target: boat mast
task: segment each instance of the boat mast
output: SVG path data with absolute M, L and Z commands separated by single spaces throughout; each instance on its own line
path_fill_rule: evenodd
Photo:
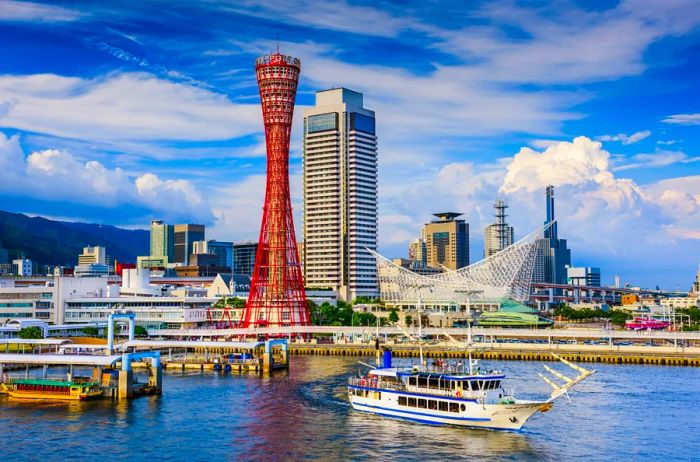
M 422 337 L 422 323 L 421 300 L 421 291 L 422 287 L 418 287 L 418 295 L 417 306 L 416 306 L 418 314 L 419 326 L 419 338 L 418 336 L 419 350 L 420 364 L 422 369 L 424 362 L 423 358 Z

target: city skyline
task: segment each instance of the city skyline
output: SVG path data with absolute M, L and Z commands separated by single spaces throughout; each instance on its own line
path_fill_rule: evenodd
M 291 187 L 297 234 L 301 232 L 301 112 L 312 105 L 315 91 L 343 85 L 360 91 L 377 114 L 379 139 L 380 253 L 405 257 L 407 245 L 435 209 L 462 211 L 474 230 L 491 223 L 491 202 L 501 194 L 509 201 L 509 223 L 516 228 L 515 240 L 539 226 L 544 218 L 540 197 L 547 183 L 556 186 L 560 235 L 568 240 L 575 266 L 599 266 L 608 285 L 615 273 L 635 285 L 685 288 L 691 281 L 700 253 L 700 100 L 696 89 L 700 14 L 691 2 L 667 4 L 624 2 L 609 8 L 587 11 L 566 2 L 547 8 L 483 2 L 466 12 L 408 4 L 401 8 L 326 4 L 305 15 L 311 4 L 292 9 L 279 5 L 171 5 L 167 18 L 158 14 L 162 4 L 121 3 L 114 8 L 5 1 L 0 9 L 1 37 L 18 45 L 1 50 L 4 65 L 0 77 L 0 192 L 7 210 L 56 218 L 146 228 L 151 219 L 204 223 L 211 238 L 238 241 L 256 239 L 264 187 L 264 141 L 251 63 L 257 55 L 274 50 L 274 35 L 281 34 L 280 48 L 305 61 L 292 136 Z M 484 238 L 478 230 L 471 235 L 471 254 L 481 256 Z M 195 24 L 208 23 L 206 32 L 188 24 Z

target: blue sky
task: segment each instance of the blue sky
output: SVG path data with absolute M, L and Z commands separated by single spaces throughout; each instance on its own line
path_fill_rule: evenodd
M 569 240 L 574 264 L 600 266 L 607 284 L 617 275 L 630 284 L 687 289 L 700 262 L 700 10 L 694 0 L 655 0 L 592 2 L 318 2 L 310 1 L 94 2 L 36 3 L 0 0 L 0 197 L 1 209 L 63 219 L 145 228 L 151 218 L 207 223 L 210 237 L 225 240 L 256 240 L 264 191 L 265 149 L 253 66 L 255 57 L 274 50 L 278 35 L 281 51 L 301 58 L 302 71 L 292 143 L 291 182 L 298 231 L 301 211 L 301 108 L 314 102 L 314 91 L 342 85 L 365 93 L 365 105 L 376 112 L 380 151 L 380 250 L 388 256 L 405 256 L 407 243 L 435 211 L 462 211 L 471 225 L 472 262 L 483 253 L 483 227 L 492 221 L 492 201 L 500 195 L 509 201 L 510 222 L 521 238 L 544 221 L 544 185 L 555 184 L 560 234 Z

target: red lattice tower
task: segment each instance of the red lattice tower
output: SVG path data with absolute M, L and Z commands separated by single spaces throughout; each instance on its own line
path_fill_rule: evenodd
M 261 228 L 250 292 L 243 320 L 243 327 L 255 327 L 303 325 L 310 325 L 310 317 L 307 305 L 302 274 L 298 254 L 292 215 L 289 184 L 289 148 L 293 111 L 300 69 L 299 59 L 276 53 L 256 59 L 256 70 L 265 129 L 267 152 L 267 172 L 266 191 Z

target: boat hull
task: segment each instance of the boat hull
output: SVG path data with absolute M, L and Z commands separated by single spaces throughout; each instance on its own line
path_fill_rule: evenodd
M 398 397 L 403 395 L 397 392 L 388 392 L 384 391 L 379 394 L 382 398 L 355 396 L 351 391 L 349 395 L 350 403 L 355 410 L 404 419 L 435 425 L 451 425 L 455 426 L 504 430 L 519 431 L 527 421 L 537 412 L 545 412 L 551 408 L 551 403 L 543 402 L 518 402 L 510 404 L 482 404 L 472 400 L 448 400 L 452 402 L 458 402 L 460 407 L 459 413 L 402 406 L 398 404 Z M 424 396 L 425 399 L 432 399 L 446 401 L 443 397 Z
M 2 391 L 12 398 L 27 400 L 49 400 L 72 401 L 80 401 L 98 398 L 104 394 L 100 391 L 95 391 L 79 393 L 60 394 L 56 393 L 43 393 L 40 391 L 27 391 L 17 390 L 4 384 L 0 384 Z

